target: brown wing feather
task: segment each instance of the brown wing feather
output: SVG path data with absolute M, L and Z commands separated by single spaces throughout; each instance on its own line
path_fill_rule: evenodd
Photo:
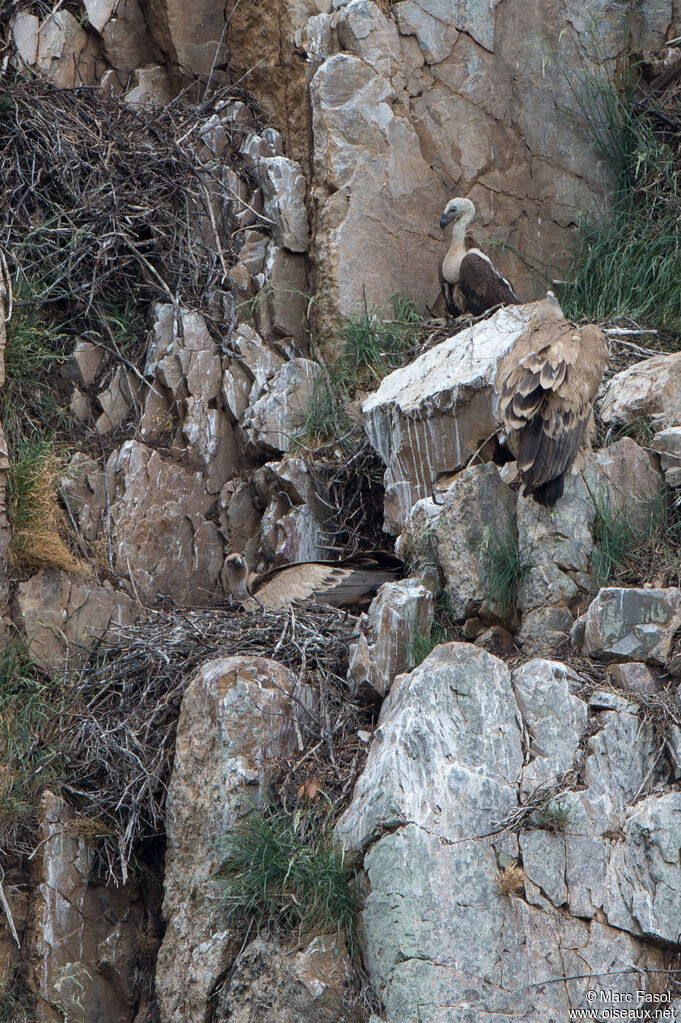
M 380 552 L 362 555 L 336 563 L 304 562 L 283 566 L 266 573 L 252 587 L 252 592 L 265 607 L 283 608 L 293 604 L 322 603 L 337 607 L 344 607 L 367 601 L 383 583 L 397 578 L 401 575 L 402 563 L 393 556 Z
M 523 334 L 500 363 L 496 383 L 499 400 L 499 411 L 508 432 L 511 445 L 517 455 L 519 470 L 527 489 L 531 492 L 560 477 L 569 470 L 583 441 L 593 404 L 607 361 L 607 343 L 600 328 L 590 325 L 581 329 L 564 320 L 537 323 Z
M 510 284 L 484 254 L 475 250 L 466 254 L 461 262 L 459 276 L 459 285 L 469 308 L 473 315 L 479 315 L 498 304 L 517 304 L 519 300 Z

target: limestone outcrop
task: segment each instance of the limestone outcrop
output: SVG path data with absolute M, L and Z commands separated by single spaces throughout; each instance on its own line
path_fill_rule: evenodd
M 514 1018 L 525 1022 L 567 1018 L 569 1010 L 586 1006 L 587 987 L 636 997 L 638 968 L 664 968 L 665 954 L 654 942 L 662 933 L 677 943 L 675 916 L 681 874 L 665 850 L 675 830 L 676 792 L 654 793 L 631 805 L 641 786 L 652 782 L 656 753 L 651 729 L 639 734 L 636 759 L 631 760 L 633 729 L 640 727 L 627 700 L 592 701 L 595 731 L 586 741 L 585 790 L 545 798 L 545 818 L 503 829 L 517 809 L 520 791 L 560 778 L 578 759 L 589 715 L 576 675 L 560 663 L 530 662 L 512 678 L 504 663 L 469 644 L 446 644 L 437 648 L 417 670 L 396 680 L 383 708 L 364 774 L 337 829 L 338 840 L 362 866 L 366 892 L 362 920 L 369 972 L 390 1020 L 446 1019 L 453 1004 L 462 1018 Z M 504 875 L 523 855 L 515 891 L 504 887 Z M 523 767 L 522 737 L 525 727 L 533 738 L 532 762 Z M 635 876 L 623 861 L 641 842 Z M 618 827 L 635 837 L 631 846 L 611 838 Z
M 488 320 L 466 329 L 427 351 L 405 367 L 386 376 L 377 390 L 366 398 L 362 406 L 368 438 L 387 466 L 385 477 L 385 507 L 386 523 L 392 533 L 399 533 L 413 505 L 429 494 L 439 474 L 451 474 L 464 467 L 496 431 L 496 399 L 493 386 L 497 364 L 525 329 L 533 306 L 502 308 Z

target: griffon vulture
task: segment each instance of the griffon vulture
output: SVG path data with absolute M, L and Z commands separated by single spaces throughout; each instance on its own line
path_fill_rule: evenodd
M 240 554 L 231 554 L 224 561 L 223 580 L 228 596 L 253 608 L 255 601 L 265 608 L 283 608 L 293 605 L 317 603 L 346 608 L 357 608 L 367 605 L 382 584 L 399 578 L 402 573 L 402 562 L 394 556 L 381 552 L 370 552 L 336 562 L 300 562 L 276 568 L 259 577 L 250 580 L 247 563 Z
M 499 413 L 507 430 L 510 448 L 517 457 L 518 469 L 524 484 L 524 495 L 530 494 L 542 505 L 552 506 L 563 493 L 564 481 L 582 443 L 592 414 L 593 405 L 607 362 L 607 342 L 601 329 L 591 323 L 581 328 L 566 320 L 555 297 L 550 292 L 545 299 L 538 303 L 526 330 L 499 364 L 495 385 L 499 401 Z
M 440 282 L 447 310 L 450 315 L 457 315 L 462 311 L 456 292 L 460 292 L 470 313 L 476 316 L 497 305 L 518 304 L 519 300 L 513 288 L 484 253 L 476 248 L 466 249 L 466 230 L 477 214 L 473 201 L 458 196 L 447 203 L 440 220 L 440 226 L 443 230 L 450 222 L 454 224 L 450 246 L 441 265 Z

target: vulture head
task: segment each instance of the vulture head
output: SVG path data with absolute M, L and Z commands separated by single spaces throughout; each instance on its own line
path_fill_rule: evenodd
M 249 576 L 249 567 L 241 554 L 233 553 L 225 559 L 223 567 L 223 581 L 226 590 L 234 600 L 243 602 L 250 599 L 251 595 L 248 584 Z
M 452 221 L 463 224 L 464 230 L 473 220 L 476 214 L 476 210 L 472 201 L 466 198 L 461 197 L 457 197 L 450 200 L 445 207 L 440 220 L 440 226 L 442 230 Z

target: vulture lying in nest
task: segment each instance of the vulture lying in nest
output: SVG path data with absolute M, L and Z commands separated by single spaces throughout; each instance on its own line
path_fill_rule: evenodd
M 249 578 L 248 564 L 240 554 L 231 554 L 224 560 L 223 579 L 228 596 L 252 609 L 256 603 L 266 608 L 284 608 L 291 605 L 312 604 L 325 604 L 340 608 L 360 609 L 368 604 L 383 583 L 400 578 L 402 574 L 402 562 L 394 556 L 383 552 L 369 552 L 336 562 L 300 562 L 276 568 L 259 577 Z
M 468 311 L 476 316 L 500 304 L 518 304 L 519 300 L 513 288 L 484 253 L 476 248 L 466 249 L 466 230 L 476 215 L 475 205 L 469 199 L 458 197 L 448 201 L 440 220 L 440 226 L 443 230 L 450 222 L 454 224 L 451 242 L 440 269 L 440 283 L 448 314 L 455 317 L 465 310 L 461 308 L 463 298 Z
M 566 320 L 555 297 L 549 292 L 547 298 L 538 303 L 526 330 L 499 364 L 495 385 L 499 400 L 499 412 L 508 434 L 509 446 L 517 458 L 518 469 L 524 484 L 524 495 L 530 494 L 542 505 L 553 505 L 563 493 L 564 481 L 583 442 L 592 414 L 593 404 L 607 364 L 607 341 L 601 329 L 591 323 L 581 328 Z

